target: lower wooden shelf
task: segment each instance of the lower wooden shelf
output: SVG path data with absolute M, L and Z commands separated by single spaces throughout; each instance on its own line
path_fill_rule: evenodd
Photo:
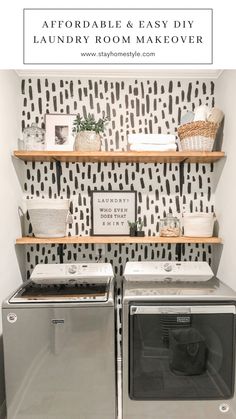
M 16 239 L 16 244 L 22 245 L 45 244 L 110 244 L 175 244 L 218 244 L 222 243 L 222 239 L 218 237 L 171 237 L 149 236 L 142 237 L 120 236 L 67 236 L 69 237 L 55 238 L 46 238 L 28 237 L 24 237 Z

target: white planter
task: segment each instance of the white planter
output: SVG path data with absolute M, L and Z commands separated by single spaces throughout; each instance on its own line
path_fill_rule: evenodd
M 213 230 L 215 218 L 214 214 L 210 213 L 196 212 L 194 213 L 185 213 L 183 214 L 182 223 L 184 231 L 184 236 L 197 237 L 212 237 L 213 235 Z
M 100 151 L 101 149 L 101 136 L 94 131 L 80 131 L 76 136 L 74 146 L 74 150 L 77 151 Z
M 66 229 L 68 220 L 69 210 L 69 200 L 55 199 L 34 199 L 30 200 L 27 200 L 26 203 L 29 214 L 32 227 L 35 237 L 47 238 L 66 237 Z

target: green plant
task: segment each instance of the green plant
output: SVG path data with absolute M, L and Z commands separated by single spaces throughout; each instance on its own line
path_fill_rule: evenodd
M 134 222 L 128 221 L 128 224 L 131 229 L 136 229 L 137 227 L 137 221 Z
M 140 231 L 142 231 L 143 225 L 144 227 L 144 222 L 142 220 L 138 220 L 137 223 L 137 229 Z
M 73 132 L 78 133 L 82 131 L 95 131 L 98 135 L 100 132 L 104 132 L 106 124 L 108 120 L 108 117 L 99 118 L 96 122 L 94 115 L 88 114 L 87 116 L 83 117 L 81 117 L 78 113 L 73 124 Z

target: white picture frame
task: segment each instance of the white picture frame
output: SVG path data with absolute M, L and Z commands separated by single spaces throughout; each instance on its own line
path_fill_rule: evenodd
M 75 138 L 73 132 L 73 124 L 76 118 L 76 115 L 66 114 L 45 114 L 45 125 L 46 129 L 45 136 L 45 150 L 54 150 L 58 151 L 62 150 L 66 151 L 70 151 L 74 149 L 74 140 Z

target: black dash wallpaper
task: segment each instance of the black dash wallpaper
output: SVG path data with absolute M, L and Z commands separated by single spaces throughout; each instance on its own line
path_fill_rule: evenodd
M 127 150 L 127 134 L 132 133 L 175 133 L 182 114 L 202 104 L 214 107 L 214 83 L 209 80 L 177 80 L 109 79 L 43 78 L 23 79 L 21 85 L 22 108 L 21 123 L 22 130 L 36 121 L 41 127 L 45 128 L 44 119 L 45 113 L 74 114 L 79 113 L 83 115 L 93 113 L 97 118 L 105 114 L 110 118 L 102 142 L 102 150 Z M 62 163 L 61 184 L 60 197 L 69 198 L 74 221 L 69 227 L 69 235 L 90 235 L 91 224 L 90 191 L 95 189 L 102 190 L 137 190 L 138 215 L 143 218 L 145 234 L 154 235 L 158 232 L 160 219 L 170 212 L 179 217 L 184 210 L 214 211 L 214 194 L 211 186 L 214 173 L 214 165 L 186 164 L 182 173 L 178 164 L 106 163 Z M 117 245 L 106 245 L 103 261 L 111 261 L 118 277 L 122 275 L 124 265 L 127 260 L 173 260 L 180 257 L 180 249 L 173 245 Z M 25 163 L 25 177 L 24 190 L 26 198 L 45 197 L 58 197 L 55 163 Z M 60 254 L 58 246 L 27 246 L 26 251 L 28 277 L 36 263 L 45 262 L 59 262 Z M 98 246 L 92 245 L 63 245 L 63 262 L 82 261 L 95 261 L 98 253 Z M 181 248 L 181 260 L 206 260 L 211 263 L 211 245 L 186 245 Z M 26 225 L 26 234 L 32 234 L 29 219 Z

